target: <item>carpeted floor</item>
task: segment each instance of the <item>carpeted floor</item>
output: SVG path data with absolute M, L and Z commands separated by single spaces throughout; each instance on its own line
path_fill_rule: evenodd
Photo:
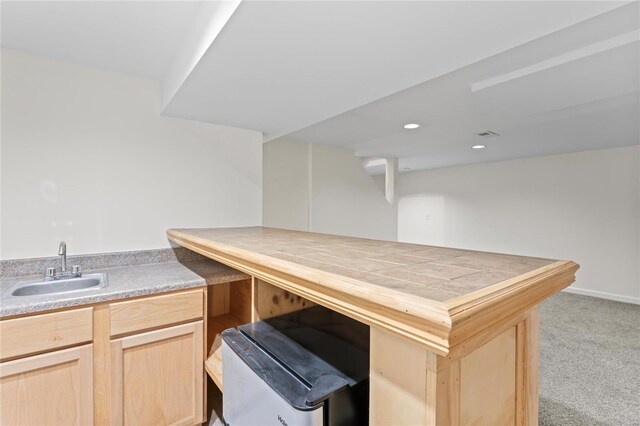
M 640 306 L 566 293 L 560 293 L 542 303 L 541 312 L 540 406 L 538 423 L 542 426 L 605 425 L 640 425 Z

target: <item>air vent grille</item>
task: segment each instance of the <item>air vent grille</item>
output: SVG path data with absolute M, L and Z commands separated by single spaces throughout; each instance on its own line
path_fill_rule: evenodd
M 495 137 L 499 136 L 499 134 L 493 131 L 487 130 L 476 134 L 479 136 L 484 137 Z

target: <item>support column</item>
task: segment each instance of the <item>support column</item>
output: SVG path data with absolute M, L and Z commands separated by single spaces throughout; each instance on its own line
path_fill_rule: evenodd
M 515 314 L 451 348 L 448 356 L 440 356 L 425 348 L 386 331 L 371 328 L 370 383 L 370 426 L 428 425 L 454 426 L 459 425 L 538 425 L 539 306 L 534 306 L 526 311 Z
M 396 185 L 398 170 L 398 158 L 385 158 L 385 196 L 390 205 L 395 205 L 396 201 Z
M 436 412 L 436 359 L 437 355 L 399 336 L 371 327 L 370 356 L 370 425 L 386 425 L 401 426 L 434 425 Z

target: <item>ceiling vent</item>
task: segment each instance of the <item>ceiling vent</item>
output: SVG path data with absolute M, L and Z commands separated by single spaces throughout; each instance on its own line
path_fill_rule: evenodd
M 495 137 L 499 136 L 499 134 L 495 132 L 488 130 L 485 131 L 476 134 L 479 136 L 484 137 Z

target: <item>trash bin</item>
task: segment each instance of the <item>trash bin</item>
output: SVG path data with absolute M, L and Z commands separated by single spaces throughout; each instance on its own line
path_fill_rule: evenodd
M 230 426 L 299 426 L 314 425 L 323 426 L 368 424 L 369 377 L 369 327 L 321 306 L 317 306 L 304 310 L 226 330 L 222 334 L 222 359 L 224 387 L 223 402 L 224 421 Z

